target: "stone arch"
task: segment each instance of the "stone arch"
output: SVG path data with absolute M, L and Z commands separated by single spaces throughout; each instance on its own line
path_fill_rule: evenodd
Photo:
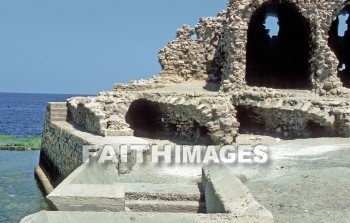
M 311 32 L 310 23 L 302 14 L 296 4 L 289 1 L 267 1 L 258 6 L 253 12 L 248 25 L 246 53 L 246 83 L 251 86 L 268 87 L 292 89 L 308 89 L 311 87 L 310 62 L 311 50 L 310 42 Z M 269 37 L 264 24 L 265 19 L 274 13 L 278 17 L 280 30 L 278 36 Z
M 144 137 L 154 139 L 165 139 L 176 142 L 180 140 L 184 142 L 193 143 L 201 143 L 210 144 L 216 140 L 212 135 L 207 126 L 207 123 L 203 121 L 205 119 L 199 117 L 201 113 L 194 107 L 174 104 L 169 102 L 165 103 L 152 99 L 140 97 L 139 99 L 132 101 L 125 115 L 125 122 L 130 125 L 130 127 L 133 131 L 133 135 L 137 137 Z
M 328 45 L 333 53 L 335 54 L 337 60 L 337 65 L 336 74 L 342 83 L 344 87 L 350 88 L 350 29 L 349 31 L 350 25 L 350 16 L 346 22 L 349 28 L 345 31 L 344 36 L 338 36 L 339 22 L 339 15 L 343 13 L 350 15 L 350 0 L 338 5 L 333 14 L 329 22 L 328 41 Z
M 130 124 L 130 128 L 134 130 L 134 135 L 140 137 L 153 137 L 159 133 L 163 131 L 161 119 L 161 112 L 159 104 L 143 99 L 139 99 L 132 102 L 125 117 L 126 123 Z

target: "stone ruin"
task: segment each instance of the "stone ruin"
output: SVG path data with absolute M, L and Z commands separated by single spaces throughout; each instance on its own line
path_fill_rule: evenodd
M 147 80 L 132 81 L 128 84 L 114 84 L 114 91 L 100 93 L 93 97 L 74 97 L 63 103 L 48 103 L 39 166 L 35 171 L 49 199 L 59 212 L 41 212 L 25 218 L 21 222 L 54 222 L 58 219 L 71 219 L 66 222 L 95 222 L 103 220 L 113 222 L 119 218 L 137 222 L 158 222 L 161 218 L 169 222 L 273 222 L 272 214 L 254 200 L 249 191 L 232 171 L 223 167 L 209 166 L 202 169 L 202 179 L 178 178 L 171 174 L 164 178 L 157 178 L 158 168 L 136 165 L 133 158 L 128 164 L 112 163 L 113 168 L 91 161 L 100 149 L 85 149 L 86 145 L 94 146 L 136 144 L 153 144 L 152 139 L 168 140 L 180 144 L 224 145 L 234 144 L 239 134 L 273 135 L 282 138 L 335 137 L 350 137 L 350 40 L 350 32 L 346 31 L 342 34 L 339 29 L 339 23 L 346 24 L 343 16 L 350 13 L 350 1 L 306 0 L 302 1 L 272 0 L 229 0 L 227 11 L 222 11 L 215 17 L 202 18 L 194 28 L 185 25 L 177 31 L 175 39 L 159 52 L 159 61 L 162 67 L 160 74 Z M 278 27 L 273 35 L 266 22 L 268 18 L 273 18 Z M 109 171 L 119 174 L 119 180 L 108 175 Z M 113 213 L 76 212 L 75 211 L 109 211 Z M 111 198 L 109 191 L 115 192 Z M 210 215 L 197 214 L 202 212 Z M 144 156 L 151 155 L 145 152 Z
M 146 80 L 133 81 L 129 84 L 115 84 L 113 92 L 101 92 L 98 96 L 73 98 L 68 101 L 69 120 L 88 132 L 103 136 L 137 136 L 149 138 L 175 139 L 183 139 L 198 143 L 226 144 L 233 143 L 240 133 L 272 134 L 282 138 L 294 138 L 328 136 L 350 137 L 350 104 L 348 100 L 350 89 L 350 32 L 345 32 L 344 36 L 338 36 L 339 15 L 350 11 L 349 1 L 307 0 L 302 1 L 272 0 L 229 0 L 227 11 L 222 11 L 215 17 L 203 17 L 193 29 L 188 24 L 177 30 L 175 39 L 170 42 L 160 51 L 158 56 L 162 69 L 159 75 Z M 269 37 L 269 30 L 264 24 L 270 15 L 278 19 L 278 34 Z

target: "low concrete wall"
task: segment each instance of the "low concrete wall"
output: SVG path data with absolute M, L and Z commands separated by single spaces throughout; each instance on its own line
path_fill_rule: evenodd
M 253 216 L 264 219 L 270 219 L 272 222 L 273 218 L 271 213 L 256 201 L 255 201 L 248 188 L 242 184 L 242 183 L 234 174 L 228 167 L 221 165 L 209 165 L 202 168 L 202 183 L 204 190 L 207 209 L 207 213 L 231 213 L 237 216 Z
M 117 212 L 125 210 L 125 198 L 124 187 L 120 185 L 116 185 L 118 178 L 118 171 L 113 162 L 98 163 L 99 156 L 94 155 L 76 170 L 67 178 L 51 193 L 46 197 L 54 206 L 57 210 L 62 211 L 108 211 Z

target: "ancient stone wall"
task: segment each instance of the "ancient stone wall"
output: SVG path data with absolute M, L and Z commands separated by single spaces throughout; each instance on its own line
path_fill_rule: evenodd
M 245 111 L 244 118 L 251 120 L 263 126 L 266 133 L 271 132 L 276 134 L 283 138 L 292 138 L 315 137 L 323 136 L 328 137 L 335 136 L 350 137 L 350 103 L 343 99 L 324 99 L 320 97 L 315 97 L 310 94 L 305 95 L 296 93 L 280 93 L 273 90 L 259 93 L 258 88 L 253 88 L 252 92 L 238 93 L 233 96 L 233 104 L 237 107 L 243 107 Z M 238 119 L 238 122 L 245 121 Z M 301 99 L 306 96 L 307 98 Z M 250 111 L 248 116 L 248 111 Z
M 342 88 L 342 83 L 338 77 L 338 68 L 339 62 L 336 56 L 328 44 L 329 32 L 332 22 L 336 20 L 338 13 L 350 2 L 340 0 L 330 1 L 326 0 L 320 1 L 308 1 L 286 0 L 281 1 L 263 0 L 229 0 L 227 12 L 219 13 L 217 17 L 209 18 L 202 18 L 194 29 L 186 25 L 177 31 L 176 38 L 172 41 L 163 49 L 159 52 L 159 61 L 163 69 L 160 74 L 162 77 L 171 77 L 174 81 L 179 82 L 194 79 L 221 80 L 223 85 L 222 90 L 228 91 L 241 88 L 246 86 L 246 75 L 247 43 L 248 29 L 252 17 L 257 10 L 268 3 L 275 2 L 279 2 L 289 4 L 297 9 L 301 16 L 305 18 L 311 31 L 309 38 L 309 43 L 311 47 L 309 61 L 309 68 L 310 90 L 316 91 L 322 95 L 329 94 L 338 95 L 348 91 Z M 193 41 L 190 37 L 196 33 L 197 39 Z
M 186 94 L 178 93 L 153 93 L 136 91 L 122 92 L 102 92 L 99 96 L 83 100 L 79 98 L 73 98 L 69 100 L 69 111 L 72 115 L 72 122 L 85 124 L 80 126 L 90 133 L 98 133 L 103 136 L 130 136 L 134 135 L 136 128 L 133 123 L 143 123 L 147 127 L 143 131 L 165 136 L 157 132 L 167 133 L 165 138 L 169 139 L 173 138 L 190 140 L 197 143 L 204 138 L 210 139 L 215 144 L 225 144 L 234 142 L 238 134 L 240 125 L 248 120 L 263 125 L 263 132 L 276 134 L 283 138 L 288 138 L 330 136 L 350 136 L 350 105 L 344 98 L 334 99 L 328 99 L 314 95 L 310 92 L 301 92 L 291 93 L 281 92 L 271 89 L 254 87 L 247 91 L 238 91 L 232 94 L 213 93 L 215 94 L 201 93 Z M 128 115 L 132 109 L 133 105 L 137 105 L 140 101 L 144 101 L 149 104 L 134 111 L 136 115 L 132 117 Z M 91 121 L 82 119 L 89 118 L 84 112 L 99 118 L 93 125 L 87 126 Z M 244 109 L 249 112 L 243 114 L 243 119 L 237 115 L 237 108 Z M 74 106 L 80 102 L 82 106 Z M 143 135 L 139 136 L 148 137 Z
M 82 128 L 87 130 L 87 131 L 95 134 L 102 135 L 103 133 L 101 129 L 101 127 L 102 129 L 104 124 L 99 121 L 104 119 L 103 114 L 99 113 L 97 109 L 104 109 L 100 107 L 91 106 L 87 106 L 85 105 L 90 103 L 93 99 L 89 97 L 85 98 L 84 97 L 80 97 L 75 100 L 75 103 L 70 103 L 66 104 L 68 105 L 69 114 L 72 120 L 78 125 Z M 96 106 L 98 106 L 97 103 Z
M 310 124 L 315 125 L 335 135 L 349 136 L 347 103 L 342 99 L 348 95 L 350 91 L 343 88 L 338 75 L 338 70 L 339 61 L 328 45 L 329 32 L 331 25 L 347 2 L 338 0 L 334 1 L 242 0 L 237 1 L 229 0 L 227 11 L 220 12 L 217 17 L 201 18 L 195 29 L 185 25 L 177 31 L 176 38 L 159 52 L 159 61 L 163 69 L 158 77 L 154 77 L 148 80 L 135 81 L 127 85 L 115 84 L 115 92 L 102 92 L 98 97 L 74 99 L 69 101 L 69 109 L 73 121 L 87 131 L 104 136 L 123 135 L 133 135 L 134 131 L 127 122 L 126 117 L 131 105 L 137 100 L 143 99 L 148 101 L 160 110 L 158 116 L 154 121 L 166 131 L 171 131 L 178 136 L 187 136 L 197 139 L 199 129 L 207 133 L 215 143 L 228 143 L 233 141 L 237 135 L 239 124 L 236 119 L 236 108 L 242 106 L 253 111 L 267 129 L 279 132 L 284 136 L 298 137 L 302 135 L 307 135 Z M 272 94 L 271 88 L 248 86 L 246 81 L 247 67 L 247 54 L 248 28 L 256 22 L 251 20 L 260 9 L 270 3 L 283 4 L 285 8 L 292 8 L 304 26 L 306 38 L 310 47 L 307 75 L 311 84 L 307 92 L 294 99 L 293 95 L 281 93 Z M 168 84 L 194 80 L 220 81 L 222 85 L 220 90 L 215 94 L 203 93 L 195 95 L 170 93 L 145 93 L 151 89 L 166 88 Z M 323 101 L 317 97 L 330 95 L 341 100 Z M 305 110 L 305 104 L 313 104 Z M 316 97 L 309 100 L 305 96 Z M 318 104 L 319 99 L 323 102 Z
M 283 1 L 294 3 L 297 7 L 302 15 L 308 20 L 312 31 L 310 38 L 310 44 L 314 47 L 311 53 L 310 64 L 311 68 L 310 73 L 310 77 L 316 89 L 321 90 L 329 90 L 342 86 L 337 75 L 338 60 L 328 45 L 328 34 L 331 24 L 335 19 L 341 9 L 346 2 L 337 0 L 339 1 Z M 245 1 L 229 1 L 227 17 L 227 20 L 223 29 L 224 36 L 222 40 L 227 61 L 223 71 L 224 79 L 228 79 L 233 83 L 237 83 L 238 85 L 245 84 L 246 58 L 246 54 L 247 32 L 251 17 L 257 9 L 267 2 L 272 1 L 247 0 Z
M 125 120 L 125 115 L 132 101 L 136 100 L 138 93 L 136 92 L 133 94 L 124 93 L 102 92 L 99 96 L 95 97 L 87 98 L 82 97 L 69 99 L 67 105 L 68 103 L 68 111 L 71 115 L 71 120 L 76 124 L 88 132 L 104 136 L 111 135 L 111 136 L 116 135 L 122 136 L 123 135 L 132 135 L 132 130 L 131 132 L 129 126 Z
M 49 179 L 54 186 L 58 185 L 61 181 L 71 173 L 78 167 L 83 163 L 83 145 L 88 145 L 89 143 L 83 138 L 73 134 L 70 132 L 62 128 L 53 121 L 50 120 L 51 112 L 49 106 L 47 109 L 45 121 L 43 131 L 40 159 L 40 165 L 46 174 L 51 179 Z
M 97 132 L 101 135 L 110 136 L 133 135 L 133 131 L 130 127 L 126 120 L 127 113 L 131 104 L 135 101 L 142 99 L 148 100 L 160 108 L 159 120 L 163 120 L 161 124 L 165 130 L 171 126 L 175 127 L 175 134 L 178 136 L 192 136 L 192 140 L 202 136 L 198 133 L 198 127 L 205 127 L 211 140 L 217 144 L 222 143 L 229 143 L 233 142 L 238 130 L 239 125 L 235 118 L 235 109 L 230 101 L 228 97 L 214 97 L 216 98 L 207 97 L 203 94 L 194 95 L 156 94 L 141 92 L 102 92 L 99 96 L 87 99 L 77 98 L 69 99 L 68 106 L 73 121 L 87 131 L 93 133 Z M 91 116 L 100 118 L 91 123 L 91 120 L 86 120 Z
M 162 88 L 164 87 L 166 83 L 170 83 L 174 82 L 161 76 L 154 76 L 150 78 L 145 80 L 144 79 L 138 80 L 132 80 L 129 84 L 125 84 L 115 83 L 114 86 L 114 90 L 117 91 L 140 91 L 158 88 Z
M 218 67 L 218 58 L 215 57 L 221 35 L 221 28 L 226 16 L 226 12 L 220 12 L 217 17 L 205 17 L 201 18 L 198 24 L 194 28 L 190 28 L 188 25 L 184 25 L 181 29 L 177 30 L 176 38 L 173 41 L 169 42 L 167 46 L 158 53 L 159 61 L 163 69 L 160 73 L 161 76 L 170 76 L 173 78 L 180 78 L 176 81 L 197 79 L 206 80 L 209 74 L 214 74 L 221 71 Z

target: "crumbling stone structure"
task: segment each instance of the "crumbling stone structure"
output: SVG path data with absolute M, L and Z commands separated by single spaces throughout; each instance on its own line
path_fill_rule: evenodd
M 196 142 L 204 141 L 208 143 L 221 144 L 232 143 L 240 132 L 272 133 L 282 137 L 339 136 L 350 136 L 350 103 L 346 100 L 350 92 L 348 88 L 350 63 L 347 59 L 350 53 L 342 48 L 348 42 L 347 31 L 344 37 L 339 36 L 337 32 L 339 21 L 338 15 L 349 10 L 349 1 L 333 1 L 243 0 L 237 1 L 229 0 L 227 11 L 220 12 L 216 17 L 202 18 L 194 28 L 185 25 L 177 31 L 175 39 L 159 52 L 159 61 L 162 67 L 160 74 L 148 80 L 134 81 L 129 84 L 115 84 L 115 92 L 101 92 L 98 97 L 74 98 L 68 101 L 68 109 L 72 121 L 89 132 L 104 136 L 132 135 L 148 137 L 183 138 Z M 265 24 L 266 20 L 270 15 L 278 19 L 278 35 L 269 36 L 269 31 Z
M 220 12 L 217 17 L 201 18 L 200 21 L 195 28 L 191 28 L 187 25 L 184 25 L 181 29 L 177 30 L 176 37 L 173 41 L 169 42 L 167 46 L 159 52 L 159 61 L 163 69 L 160 73 L 161 76 L 165 76 L 173 78 L 177 76 L 184 80 L 191 80 L 195 79 L 204 80 L 208 78 L 208 74 L 218 77 L 221 77 L 221 68 L 220 59 L 218 58 L 219 50 L 219 42 L 222 36 L 222 27 L 226 17 L 226 12 Z M 193 40 L 192 35 L 197 38 Z
M 185 25 L 177 31 L 175 39 L 159 52 L 159 61 L 162 67 L 160 74 L 147 80 L 133 81 L 129 84 L 114 84 L 114 92 L 102 92 L 93 97 L 77 97 L 69 99 L 66 103 L 52 103 L 48 105 L 44 127 L 39 170 L 47 176 L 44 182 L 56 186 L 99 149 L 83 146 L 121 145 L 127 143 L 145 144 L 153 142 L 129 136 L 173 140 L 177 143 L 210 144 L 233 144 L 240 133 L 259 134 L 270 134 L 282 138 L 350 136 L 350 102 L 348 98 L 350 94 L 350 31 L 339 32 L 339 24 L 348 22 L 341 21 L 339 16 L 350 12 L 350 1 L 331 0 L 229 0 L 227 11 L 220 12 L 216 17 L 202 18 L 194 28 Z M 206 202 L 207 213 L 227 213 L 228 215 L 191 215 L 189 219 L 198 218 L 199 222 L 221 221 L 224 216 L 228 222 L 244 216 L 244 222 L 273 222 L 271 213 L 264 210 L 234 176 L 228 171 L 218 167 L 203 168 L 202 181 Z M 132 211 L 140 210 L 153 212 L 155 207 L 166 212 L 180 206 L 181 210 L 203 210 L 198 202 L 202 192 L 198 191 L 198 184 L 191 180 L 190 188 L 195 189 L 194 197 L 184 203 L 176 203 L 182 192 L 188 190 L 169 183 L 167 178 L 165 186 L 157 183 L 152 191 L 150 183 L 133 185 L 128 181 L 124 182 L 126 190 L 120 197 L 118 210 L 123 210 L 127 207 Z M 169 195 L 177 201 L 169 205 L 169 197 L 160 198 L 157 194 L 163 188 L 181 188 L 178 194 Z M 266 21 L 270 16 L 279 22 L 277 34 L 271 34 Z M 76 206 L 75 191 L 60 189 L 69 201 L 73 198 L 72 207 L 81 207 L 81 202 Z M 132 169 L 135 163 L 133 159 L 125 165 L 117 164 L 119 173 L 123 174 Z M 228 181 L 231 188 L 235 188 L 244 195 L 237 196 L 226 191 Z M 47 213 L 47 217 L 57 218 L 54 213 Z M 34 216 L 30 216 L 22 222 L 31 221 Z M 144 188 L 151 191 L 147 191 L 152 199 L 148 199 Z M 89 208 L 91 204 L 89 199 L 84 205 Z M 92 200 L 95 206 L 96 200 L 92 191 Z M 139 173 L 143 176 L 146 171 L 142 168 Z M 74 190 L 82 185 L 71 185 Z M 46 213 L 42 213 L 35 216 L 41 218 Z M 141 175 L 130 175 L 137 179 Z M 94 172 L 89 168 L 88 175 Z M 225 176 L 226 180 L 216 176 Z M 97 185 L 90 185 L 93 190 Z M 115 220 L 121 216 L 116 214 Z
M 193 30 L 188 25 L 177 31 L 177 35 L 174 41 L 170 42 L 159 54 L 159 59 L 163 68 L 161 75 L 181 76 L 184 80 L 197 79 L 205 79 L 209 76 L 222 75 L 220 79 L 223 85 L 222 89 L 227 90 L 245 87 L 250 79 L 250 73 L 257 59 L 264 59 L 263 56 L 254 59 L 254 54 L 268 54 L 269 46 L 269 41 L 265 41 L 265 45 L 258 42 L 267 37 L 267 32 L 264 27 L 263 20 L 268 14 L 274 13 L 278 16 L 280 25 L 280 43 L 271 39 L 270 42 L 275 42 L 280 47 L 274 57 L 266 58 L 273 61 L 264 60 L 264 63 L 271 63 L 270 66 L 277 66 L 282 62 L 286 69 L 271 69 L 279 73 L 266 78 L 265 84 L 273 83 L 278 75 L 288 79 L 283 82 L 291 82 L 302 73 L 307 76 L 300 80 L 310 81 L 307 85 L 301 82 L 293 85 L 286 83 L 286 86 L 276 85 L 277 88 L 305 89 L 314 90 L 322 94 L 329 92 L 335 95 L 339 92 L 349 92 L 344 89 L 339 89 L 344 85 L 338 76 L 338 69 L 341 62 L 337 56 L 339 52 L 331 50 L 338 45 L 333 40 L 338 21 L 338 15 L 348 8 L 349 1 L 301 1 L 275 0 L 261 1 L 241 0 L 239 1 L 229 1 L 227 11 L 219 13 L 216 18 L 202 18 Z M 191 36 L 194 32 L 198 35 L 198 40 L 192 40 Z M 290 77 L 282 72 L 296 71 Z M 255 86 L 260 84 L 249 81 Z M 260 69 L 268 74 L 268 70 Z M 204 50 L 205 56 L 201 55 Z M 300 51 L 304 51 L 300 56 Z M 294 69 L 300 67 L 304 69 Z
M 144 92 L 102 92 L 99 96 L 88 98 L 74 98 L 69 101 L 68 106 L 73 121 L 88 131 L 95 134 L 105 136 L 126 136 L 136 134 L 136 136 L 151 137 L 158 135 L 169 138 L 173 135 L 186 140 L 193 140 L 194 142 L 203 141 L 218 144 L 223 142 L 228 143 L 232 142 L 237 135 L 239 124 L 235 118 L 235 109 L 228 97 L 220 96 L 216 95 L 212 97 L 203 93 L 201 94 L 191 95 L 171 93 L 156 94 Z

